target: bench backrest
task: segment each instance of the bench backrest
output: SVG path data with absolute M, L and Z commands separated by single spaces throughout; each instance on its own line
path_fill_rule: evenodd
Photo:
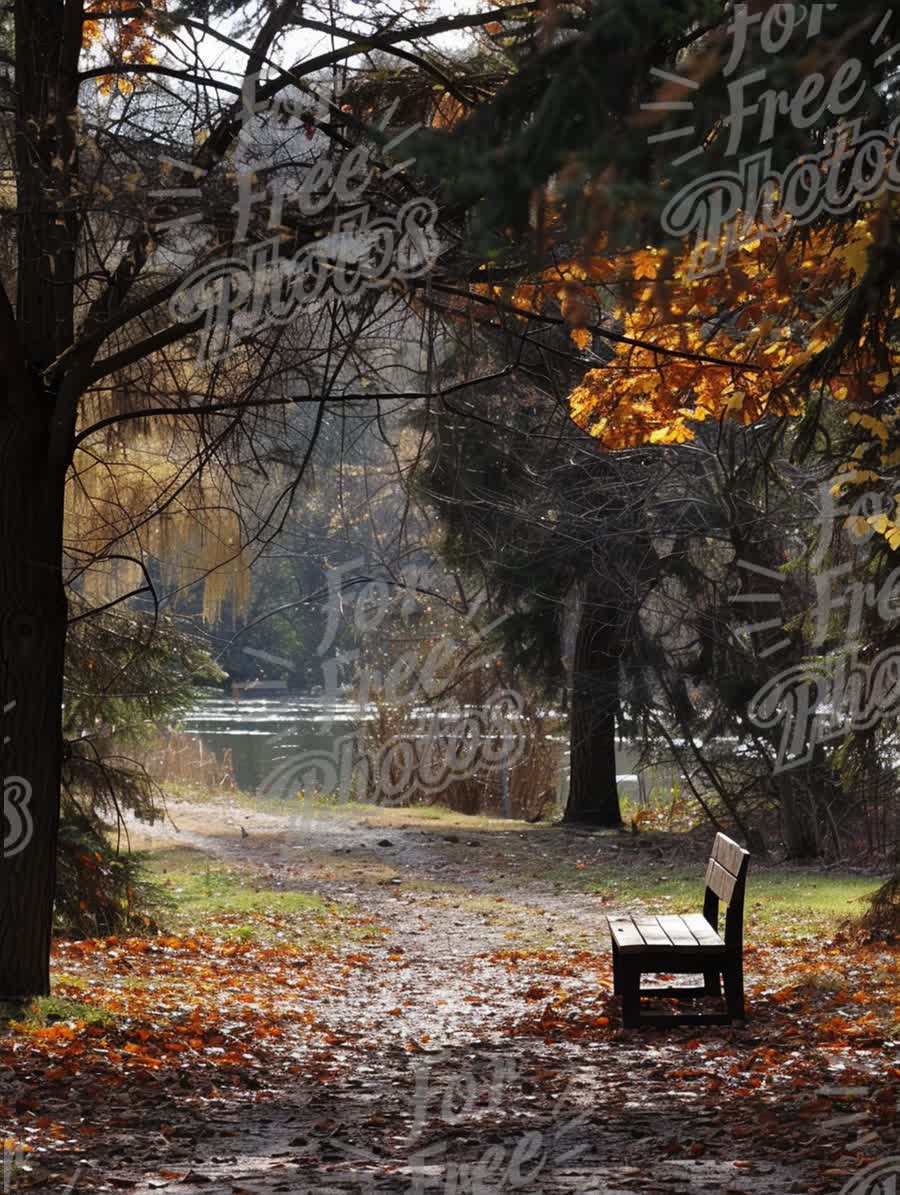
M 743 917 L 746 880 L 750 857 L 749 852 L 720 832 L 715 839 L 706 874 L 706 889 L 703 914 L 711 925 L 718 930 L 720 902 L 726 905 L 724 938 L 727 945 L 741 951 L 743 940 Z

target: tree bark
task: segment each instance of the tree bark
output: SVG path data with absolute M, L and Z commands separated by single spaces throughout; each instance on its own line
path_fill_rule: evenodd
M 0 997 L 20 998 L 49 992 L 49 959 L 56 866 L 62 751 L 61 713 L 67 609 L 63 581 L 62 549 L 65 478 L 72 453 L 79 380 L 74 371 L 50 383 L 48 369 L 73 342 L 74 278 L 79 219 L 74 181 L 78 171 L 77 124 L 78 64 L 83 32 L 83 0 L 15 0 L 16 107 L 14 143 L 17 259 L 15 304 L 0 293 L 0 366 L 4 378 L 0 398 L 0 699 L 3 711 L 0 747 L 4 785 L 0 878 Z
M 776 778 L 781 808 L 781 830 L 787 858 L 791 860 L 801 861 L 816 858 L 819 853 L 819 845 L 815 827 L 812 821 L 813 814 L 808 793 L 798 791 L 798 787 L 790 773 L 782 773 Z
M 615 729 L 619 698 L 620 638 L 620 613 L 614 608 L 600 603 L 588 592 L 583 605 L 574 652 L 570 718 L 570 786 L 564 821 L 602 827 L 619 827 L 622 823 L 617 786 L 615 744 Z
M 0 870 L 0 998 L 20 998 L 49 992 L 49 958 L 55 876 L 62 747 L 61 712 L 67 609 L 63 585 L 61 543 L 63 515 L 64 472 L 49 468 L 48 398 L 37 384 L 7 394 L 7 406 L 0 418 L 0 476 L 5 484 L 0 510 L 0 700 L 4 709 L 1 738 L 4 782 L 3 835 Z

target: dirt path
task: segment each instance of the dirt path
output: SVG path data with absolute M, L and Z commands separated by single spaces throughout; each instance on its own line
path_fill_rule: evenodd
M 171 807 L 175 825 L 137 831 L 135 845 L 191 844 L 216 859 L 254 869 L 264 886 L 309 891 L 360 908 L 388 931 L 371 950 L 371 965 L 351 970 L 314 1011 L 333 1036 L 333 1075 L 327 1083 L 303 1074 L 268 1075 L 266 1098 L 215 1099 L 160 1151 L 121 1157 L 111 1182 L 143 1194 L 166 1188 L 181 1195 L 370 1192 L 498 1195 L 509 1190 L 540 1193 L 709 1192 L 785 1193 L 841 1191 L 844 1171 L 832 1168 L 842 1133 L 810 1120 L 803 1149 L 778 1126 L 816 1092 L 774 1089 L 741 1097 L 697 1079 L 727 1058 L 751 1058 L 759 1041 L 753 1021 L 738 1029 L 627 1033 L 619 1031 L 611 991 L 605 918 L 610 909 L 597 897 L 565 891 L 551 876 L 560 859 L 628 848 L 628 839 L 593 838 L 557 829 L 466 831 L 346 813 L 292 828 L 286 818 L 234 805 L 229 809 L 180 802 Z

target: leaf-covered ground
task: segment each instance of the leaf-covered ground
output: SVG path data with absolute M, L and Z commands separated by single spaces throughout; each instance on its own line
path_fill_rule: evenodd
M 59 943 L 54 956 L 54 997 L 19 1012 L 0 1034 L 0 1134 L 7 1190 L 214 1193 L 442 1192 L 669 1192 L 836 1193 L 869 1163 L 899 1153 L 900 995 L 897 955 L 839 928 L 872 880 L 757 868 L 750 876 L 747 952 L 749 1021 L 742 1027 L 623 1032 L 612 995 L 605 915 L 637 901 L 668 911 L 699 902 L 705 839 L 580 834 L 563 829 L 385 811 L 339 810 L 296 828 L 275 812 L 182 802 L 172 806 L 176 826 L 136 831 L 135 846 L 153 848 L 157 875 L 177 902 L 166 936 Z

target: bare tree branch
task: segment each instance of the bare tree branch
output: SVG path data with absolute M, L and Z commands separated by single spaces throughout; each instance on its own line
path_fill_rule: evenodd
M 250 410 L 271 407 L 285 407 L 321 403 L 337 403 L 372 402 L 376 397 L 387 400 L 410 401 L 419 400 L 440 395 L 449 395 L 483 383 L 509 376 L 514 370 L 515 366 L 508 366 L 493 373 L 464 381 L 432 391 L 407 391 L 389 392 L 378 395 L 370 393 L 351 393 L 335 395 L 306 395 L 275 398 L 245 399 L 187 407 L 166 407 L 146 408 L 107 417 L 80 431 L 75 439 L 76 446 L 108 426 L 145 418 L 185 416 L 202 417 L 231 410 Z

